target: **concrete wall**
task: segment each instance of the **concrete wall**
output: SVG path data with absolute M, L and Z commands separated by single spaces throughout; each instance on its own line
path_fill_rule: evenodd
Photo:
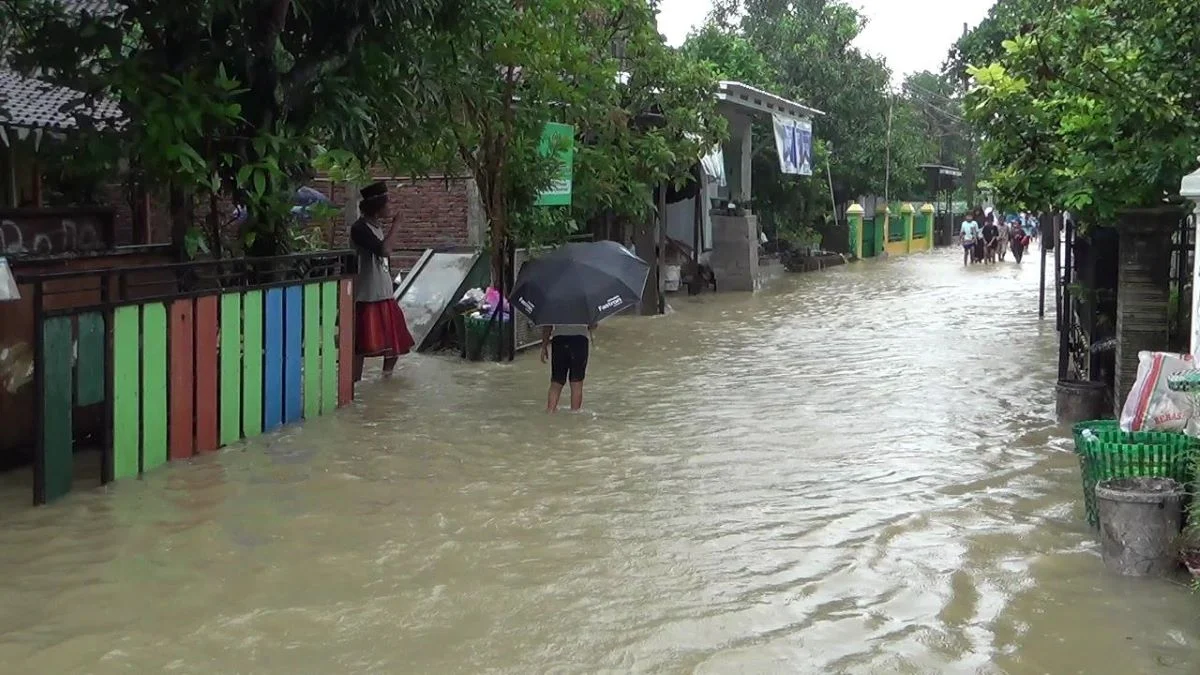
M 758 276 L 758 225 L 756 216 L 741 216 L 713 215 L 713 249 L 709 261 L 716 277 L 718 291 L 755 291 Z

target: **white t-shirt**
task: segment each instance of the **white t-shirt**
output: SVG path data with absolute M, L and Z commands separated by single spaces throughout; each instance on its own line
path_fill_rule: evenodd
M 979 234 L 978 226 L 972 221 L 963 221 L 960 230 L 963 242 L 966 243 L 973 242 Z
M 556 324 L 552 326 L 552 337 L 563 336 L 579 336 L 590 337 L 590 333 L 586 324 Z

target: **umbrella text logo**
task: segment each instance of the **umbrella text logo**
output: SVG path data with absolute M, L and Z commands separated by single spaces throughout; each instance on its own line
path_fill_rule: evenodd
M 534 305 L 525 298 L 523 297 L 518 298 L 518 302 L 527 312 L 532 313 L 534 310 Z
M 614 308 L 619 307 L 623 304 L 623 299 L 619 296 L 613 296 L 598 307 L 598 311 L 603 312 Z

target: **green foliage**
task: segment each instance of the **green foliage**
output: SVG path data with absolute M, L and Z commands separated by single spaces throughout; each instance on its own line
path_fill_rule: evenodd
M 808 104 L 828 114 L 814 120 L 814 176 L 807 178 L 780 174 L 770 125 L 759 122 L 754 129 L 756 210 L 767 232 L 802 244 L 816 239 L 815 232 L 832 226 L 834 201 L 841 205 L 863 194 L 919 194 L 926 183 L 917 166 L 938 159 L 937 139 L 931 139 L 918 102 L 891 92 L 891 74 L 883 62 L 864 53 L 851 44 L 864 27 L 864 17 L 848 4 L 834 0 L 812 0 L 798 4 L 773 0 L 720 0 L 706 26 L 689 37 L 683 53 L 708 62 L 722 78 L 741 81 Z M 827 167 L 832 177 L 833 199 L 824 174 Z
M 396 128 L 420 129 L 420 124 L 406 124 L 429 102 L 414 63 L 425 42 L 453 22 L 459 3 L 436 0 L 263 0 L 121 0 L 121 10 L 102 16 L 68 14 L 60 4 L 24 1 L 17 11 L 22 30 L 10 41 L 12 62 L 19 68 L 88 93 L 119 102 L 130 121 L 121 132 L 96 136 L 107 148 L 92 155 L 115 164 L 116 157 L 128 158 L 143 183 L 172 187 L 175 240 L 182 241 L 190 225 L 193 202 L 221 192 L 246 207 L 251 216 L 240 242 L 257 253 L 271 253 L 286 245 L 291 194 L 312 171 L 312 161 L 328 146 L 347 151 L 364 163 L 371 161 L 383 130 L 393 143 L 409 137 Z M 237 243 L 214 241 L 215 248 L 237 248 Z
M 1200 108 L 1190 90 L 1200 76 L 1200 64 L 1194 59 L 1196 26 L 1200 24 L 1200 4 L 1155 0 L 1079 0 L 1072 3 L 1010 2 L 1005 10 L 1012 13 L 997 28 L 1007 34 L 1000 44 L 1001 53 L 980 50 L 981 56 L 994 58 L 967 66 L 973 81 L 967 116 L 986 137 L 983 153 L 997 190 L 1003 196 L 1026 204 L 1064 208 L 1080 214 L 1082 222 L 1111 222 L 1120 209 L 1154 206 L 1178 191 L 1181 177 L 1194 168 L 1196 140 L 1200 137 Z

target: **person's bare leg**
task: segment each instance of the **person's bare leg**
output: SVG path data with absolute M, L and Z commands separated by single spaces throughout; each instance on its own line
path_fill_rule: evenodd
M 355 382 L 361 381 L 364 365 L 364 357 L 355 354 L 353 364 L 353 376 Z
M 570 404 L 572 412 L 581 410 L 583 402 L 583 381 L 577 382 L 570 382 Z
M 393 357 L 385 357 L 383 361 L 383 365 L 382 370 L 385 375 L 392 373 L 395 367 L 399 357 L 391 356 Z
M 546 411 L 549 413 L 555 413 L 559 406 L 563 385 L 561 384 L 552 382 L 549 387 L 547 399 L 547 404 Z

